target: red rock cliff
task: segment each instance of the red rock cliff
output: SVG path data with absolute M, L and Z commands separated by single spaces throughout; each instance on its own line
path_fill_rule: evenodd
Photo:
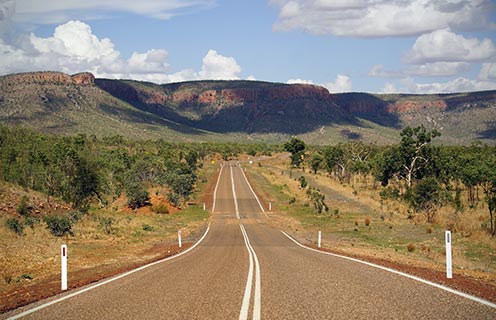
M 2 82 L 7 85 L 22 84 L 45 84 L 68 85 L 76 84 L 77 85 L 94 85 L 95 81 L 93 74 L 87 72 L 81 73 L 76 74 L 72 76 L 65 74 L 61 72 L 54 72 L 49 71 L 45 72 L 37 72 L 16 74 L 8 75 L 4 77 Z

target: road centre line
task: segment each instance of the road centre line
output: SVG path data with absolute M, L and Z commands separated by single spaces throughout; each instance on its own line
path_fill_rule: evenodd
M 224 165 L 223 163 L 220 167 L 219 173 L 215 188 L 214 190 L 213 199 L 212 214 L 215 210 L 216 202 L 216 197 L 219 183 L 222 172 Z
M 258 197 L 254 191 L 245 174 L 241 167 L 240 166 L 241 173 L 242 171 L 243 176 L 251 191 L 258 203 L 262 211 L 267 218 L 268 218 L 268 216 L 265 211 Z
M 210 223 L 209 223 L 205 232 L 201 238 L 191 247 L 184 251 L 176 255 L 171 256 L 148 264 L 135 269 L 129 271 L 122 274 L 103 281 L 75 292 L 69 294 L 54 300 L 25 311 L 11 317 L 7 318 L 7 320 L 11 320 L 18 319 L 45 308 L 76 296 L 99 287 L 115 281 L 130 275 L 137 272 L 158 264 L 177 258 L 191 251 L 195 248 L 204 240 L 208 233 L 210 228 Z
M 297 241 L 292 237 L 285 232 L 281 230 L 284 235 L 296 244 L 301 247 L 307 250 L 340 258 L 352 261 L 376 268 L 396 274 L 425 284 L 448 292 L 493 308 L 496 308 L 496 304 L 469 294 L 438 284 L 415 276 L 392 269 L 379 265 L 353 258 L 333 253 L 317 250 L 306 246 L 302 244 Z
M 253 314 L 252 319 L 257 320 L 261 319 L 261 282 L 260 267 L 258 258 L 250 242 L 246 231 L 243 225 L 240 223 L 240 228 L 244 238 L 245 244 L 249 253 L 249 259 L 250 263 L 246 286 L 239 318 L 239 320 L 246 320 L 248 317 L 249 307 L 251 296 L 251 291 L 253 279 L 253 261 L 255 261 L 255 288 L 253 308 Z
M 239 210 L 238 206 L 236 193 L 235 190 L 233 174 L 232 166 L 230 164 L 230 170 L 231 178 L 232 188 L 234 203 L 235 207 L 235 211 L 237 219 L 240 219 Z

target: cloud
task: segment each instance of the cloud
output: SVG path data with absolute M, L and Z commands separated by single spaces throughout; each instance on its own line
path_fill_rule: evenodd
M 384 87 L 380 93 L 387 94 L 394 94 L 398 93 L 398 91 L 395 86 L 394 84 L 390 83 L 386 83 Z
M 235 59 L 231 57 L 226 57 L 219 54 L 214 50 L 209 50 L 207 54 L 203 59 L 203 64 L 198 76 L 202 79 L 239 79 L 239 74 L 241 71 L 241 67 L 237 63 Z
M 487 90 L 496 90 L 496 82 L 477 80 L 469 79 L 462 77 L 460 77 L 453 80 L 445 82 L 417 83 L 411 78 L 408 78 L 401 81 L 400 80 L 401 86 L 397 91 L 395 86 L 391 84 L 387 84 L 388 88 L 397 92 L 407 93 L 422 94 L 448 93 L 482 91 Z
M 363 37 L 408 36 L 426 33 L 441 29 L 449 28 L 456 31 L 463 31 L 486 30 L 491 29 L 494 25 L 490 20 L 490 12 L 494 5 L 490 0 L 453 1 L 445 0 L 410 0 L 406 1 L 390 0 L 349 0 L 271 0 L 272 4 L 280 8 L 278 20 L 274 25 L 274 30 L 281 31 L 301 29 L 312 34 Z
M 496 48 L 490 39 L 465 38 L 464 36 L 456 34 L 447 29 L 435 31 L 431 33 L 420 36 L 415 42 L 411 50 L 406 55 L 404 59 L 407 63 L 418 64 L 440 61 L 449 62 L 458 62 L 463 61 L 468 62 L 481 61 L 485 61 L 496 55 Z
M 16 14 L 14 18 L 17 22 L 36 24 L 53 24 L 62 23 L 72 19 L 92 20 L 110 16 L 120 13 L 130 13 L 158 19 L 167 19 L 180 14 L 194 10 L 211 7 L 216 4 L 214 0 L 163 0 L 159 1 L 153 0 L 127 1 L 101 0 L 52 0 L 48 1 L 30 0 L 16 0 Z
M 344 75 L 338 74 L 336 80 L 333 82 L 329 82 L 323 85 L 329 90 L 330 93 L 334 93 L 349 92 L 352 90 L 352 84 L 351 80 L 348 76 Z
M 287 82 L 287 84 L 308 84 L 312 85 L 313 83 L 313 81 L 311 80 L 304 80 L 297 78 L 299 79 L 289 79 Z
M 496 81 L 496 63 L 485 63 L 483 64 L 482 65 L 481 70 L 479 74 L 479 79 L 484 80 L 491 80 Z
M 445 77 L 454 76 L 469 71 L 471 67 L 469 63 L 461 62 L 436 62 L 432 63 L 428 63 L 421 65 L 415 65 L 409 66 L 402 70 L 396 71 L 386 71 L 383 65 L 377 65 L 373 67 L 369 73 L 369 77 L 390 78 L 421 77 Z
M 100 39 L 92 33 L 90 26 L 80 21 L 70 21 L 55 28 L 53 36 L 44 38 L 36 36 L 35 34 L 25 35 L 18 41 L 19 45 L 15 46 L 0 39 L 0 51 L 2 55 L 0 62 L 0 74 L 46 70 L 60 71 L 70 74 L 86 71 L 92 72 L 96 77 L 117 78 L 127 78 L 160 83 L 207 79 L 238 79 L 241 68 L 234 58 L 222 56 L 214 50 L 209 50 L 204 59 L 200 72 L 189 69 L 183 70 L 173 73 L 169 73 L 168 52 L 163 49 L 151 49 L 143 53 L 134 52 L 128 59 L 124 59 L 116 49 L 111 40 L 107 38 Z

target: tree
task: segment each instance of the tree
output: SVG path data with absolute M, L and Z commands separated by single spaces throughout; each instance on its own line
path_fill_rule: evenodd
M 420 179 L 426 175 L 429 163 L 431 165 L 433 158 L 433 148 L 431 144 L 432 139 L 441 135 L 438 130 L 427 131 L 423 125 L 415 128 L 406 127 L 401 133 L 401 142 L 399 146 L 394 147 L 386 154 L 382 168 L 382 174 L 381 178 L 383 185 L 387 185 L 388 181 L 392 176 L 396 175 L 405 180 L 407 188 L 411 187 L 414 179 Z
M 139 208 L 149 204 L 150 197 L 148 191 L 143 185 L 143 184 L 137 181 L 131 181 L 126 187 L 126 193 L 128 200 L 128 206 L 133 209 Z
M 318 214 L 321 214 L 324 210 L 328 213 L 329 208 L 325 202 L 325 195 L 319 192 L 319 190 L 313 188 L 309 188 L 307 191 L 307 195 L 310 199 L 316 210 Z
M 329 173 L 333 172 L 341 179 L 345 177 L 346 171 L 346 165 L 345 156 L 343 148 L 339 145 L 340 146 L 331 146 L 326 149 L 324 155 L 325 165 Z
M 291 153 L 291 165 L 295 167 L 299 167 L 303 160 L 304 152 L 304 151 L 306 147 L 305 143 L 301 140 L 297 138 L 294 137 L 289 141 L 284 144 L 284 149 L 289 152 Z
M 300 186 L 303 190 L 304 189 L 307 187 L 307 182 L 304 176 L 300 176 L 298 180 L 299 180 L 300 184 Z
M 480 170 L 482 178 L 481 184 L 485 194 L 485 198 L 487 203 L 490 217 L 490 231 L 492 236 L 496 236 L 496 228 L 495 224 L 494 217 L 496 210 L 496 154 L 494 153 L 494 149 L 492 149 L 485 147 L 480 154 L 481 160 Z
M 421 180 L 421 181 L 407 191 L 405 197 L 413 209 L 418 212 L 422 212 L 426 215 L 428 223 L 433 223 L 437 210 L 441 203 L 441 187 L 437 181 L 433 178 L 429 177 Z
M 316 152 L 317 153 L 313 153 L 309 161 L 311 167 L 315 175 L 317 173 L 318 169 L 320 169 L 324 159 L 322 155 L 320 153 Z

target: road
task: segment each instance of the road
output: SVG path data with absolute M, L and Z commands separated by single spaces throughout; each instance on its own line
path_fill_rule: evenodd
M 248 182 L 242 169 L 232 162 L 221 167 L 214 195 L 211 224 L 205 236 L 194 249 L 182 255 L 96 285 L 77 290 L 1 315 L 0 318 L 47 319 L 403 319 L 496 319 L 496 305 L 473 300 L 392 272 L 347 259 L 305 249 L 279 230 L 269 225 L 270 216 L 265 212 Z

